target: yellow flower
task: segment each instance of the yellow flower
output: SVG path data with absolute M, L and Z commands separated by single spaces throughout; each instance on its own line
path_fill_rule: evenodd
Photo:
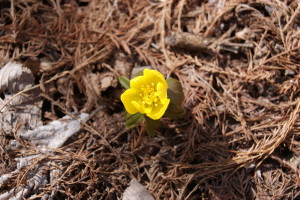
M 142 76 L 138 76 L 130 80 L 130 88 L 125 91 L 121 96 L 121 100 L 123 103 L 127 112 L 131 114 L 134 114 L 138 112 L 145 114 L 150 118 L 154 120 L 160 119 L 164 114 L 167 109 L 171 99 L 168 99 L 167 94 L 168 85 L 164 77 L 159 71 L 153 70 L 145 69 Z

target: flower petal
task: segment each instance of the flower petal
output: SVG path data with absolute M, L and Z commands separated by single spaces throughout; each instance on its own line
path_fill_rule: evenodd
M 142 76 L 138 76 L 130 80 L 130 89 L 126 90 L 121 96 L 121 99 L 128 113 L 133 114 L 139 112 L 142 114 L 146 114 L 150 119 L 156 120 L 162 117 L 166 111 L 170 103 L 170 99 L 168 99 L 168 85 L 166 80 L 163 75 L 159 72 L 155 70 L 145 69 Z
M 131 103 L 137 110 L 139 112 L 143 114 L 145 113 L 143 109 L 141 104 L 140 104 L 136 101 L 131 101 Z
M 136 101 L 140 98 L 139 95 L 139 91 L 135 89 L 127 89 L 121 96 L 121 100 L 124 105 L 127 112 L 131 114 L 134 114 L 139 111 L 137 109 L 133 104 L 132 106 L 132 101 Z
M 166 102 L 167 98 L 167 88 L 160 82 L 159 82 L 156 87 L 157 93 L 158 96 L 161 101 L 162 105 L 163 104 Z
M 141 86 L 144 85 L 145 85 L 145 77 L 143 76 L 138 76 L 130 80 L 130 88 L 131 88 L 135 89 L 140 90 Z
M 145 69 L 144 71 L 144 75 L 146 84 L 156 83 L 154 84 L 156 84 L 160 82 L 161 83 L 167 88 L 168 88 L 167 82 L 166 81 L 164 77 L 161 73 L 156 70 Z
M 150 118 L 154 120 L 157 120 L 161 118 L 164 114 L 167 109 L 170 102 L 170 99 L 166 99 L 165 103 L 163 104 L 157 105 L 159 106 L 153 107 L 153 108 L 151 112 L 152 113 L 147 113 L 146 115 Z

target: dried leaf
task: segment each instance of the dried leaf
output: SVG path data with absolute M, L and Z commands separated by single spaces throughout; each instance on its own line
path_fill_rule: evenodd
M 0 73 L 0 92 L 4 92 L 7 91 L 14 94 L 18 92 L 28 88 L 31 87 L 34 82 L 34 77 L 32 74 L 30 69 L 22 66 L 23 65 L 15 62 L 8 62 L 6 65 L 1 68 Z
M 0 106 L 2 109 L 2 114 L 0 118 L 0 128 L 5 135 L 12 135 L 14 130 L 17 128 L 17 133 L 23 132 L 27 130 L 33 129 L 37 126 L 42 125 L 41 118 L 41 110 L 42 102 L 39 96 L 40 91 L 37 89 L 31 91 L 25 94 L 22 94 L 16 97 L 11 100 L 12 96 L 17 93 L 23 90 L 30 88 L 34 83 L 34 78 L 32 74 L 30 69 L 24 67 L 20 64 L 13 62 L 8 62 L 4 67 L 0 69 L 0 90 L 4 95 L 3 101 L 0 101 Z
M 4 174 L 0 176 L 0 186 L 7 182 L 9 179 L 10 181 L 10 179 L 13 175 L 13 173 L 8 173 L 10 174 Z
M 117 53 L 114 60 L 115 60 L 114 67 L 114 68 L 119 75 L 129 77 L 131 69 L 132 69 L 133 63 L 124 53 Z
M 100 75 L 101 91 L 103 91 L 107 89 L 109 87 L 116 87 L 117 85 L 117 79 L 116 81 L 115 76 L 114 74 L 109 72 L 110 73 L 104 73 Z
M 85 113 L 81 113 L 79 116 L 79 119 L 73 119 L 71 118 L 72 117 L 66 116 L 58 120 L 52 121 L 50 124 L 38 127 L 33 130 L 29 130 L 28 132 L 20 134 L 20 138 L 29 140 L 37 146 L 41 147 L 54 148 L 58 148 L 62 146 L 66 140 L 76 133 L 80 130 L 80 121 L 85 121 L 87 120 L 89 115 Z
M 22 199 L 28 195 L 32 190 L 35 190 L 41 186 L 45 186 L 48 182 L 47 180 L 47 176 L 45 176 L 45 172 L 47 169 L 46 165 L 38 168 L 37 173 L 33 174 L 29 174 L 26 183 L 26 185 L 23 185 L 17 188 L 14 188 L 7 192 L 0 195 L 0 200 L 8 200 L 6 199 L 13 200 L 18 200 Z
M 31 164 L 32 164 L 32 160 L 40 156 L 42 154 L 37 154 L 35 155 L 31 155 L 23 157 L 17 158 L 14 159 L 17 161 L 17 170 L 19 170 Z
M 145 69 L 152 69 L 151 66 L 143 66 L 139 67 L 134 67 L 131 74 L 131 78 L 132 78 L 143 75 L 144 68 Z
M 134 177 L 130 182 L 130 186 L 127 188 L 126 189 L 123 194 L 122 200 L 154 200 L 153 196 L 147 191 L 145 187 L 138 182 Z
M 66 116 L 58 120 L 53 121 L 48 125 L 41 126 L 29 131 L 20 134 L 20 138 L 29 140 L 38 147 L 44 150 L 50 148 L 59 148 L 65 143 L 67 139 L 80 130 L 80 121 L 86 121 L 89 115 L 85 113 L 81 113 L 78 118 L 80 119 L 74 119 L 68 116 Z M 46 174 L 43 166 L 38 165 L 37 169 L 37 173 L 31 173 L 28 178 L 26 186 L 21 186 L 17 188 L 14 188 L 7 192 L 0 195 L 0 200 L 9 199 L 14 199 L 16 200 L 29 195 L 32 190 L 44 185 L 48 183 Z M 43 154 L 37 154 L 18 158 L 14 159 L 17 161 L 17 170 L 11 173 L 0 176 L 0 184 L 3 184 L 9 180 L 15 173 L 28 166 L 32 164 L 32 160 L 42 155 Z M 54 168 L 50 172 L 50 183 L 54 183 L 62 172 Z M 12 148 L 17 147 L 16 140 L 11 143 Z M 50 195 L 44 194 L 50 198 L 54 196 L 56 192 L 52 192 Z M 49 167 L 51 161 L 45 165 Z

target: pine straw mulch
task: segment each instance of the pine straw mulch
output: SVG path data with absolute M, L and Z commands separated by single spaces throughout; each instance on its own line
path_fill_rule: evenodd
M 29 63 L 35 62 L 36 85 L 43 90 L 43 120 L 45 124 L 74 111 L 91 113 L 92 117 L 83 127 L 80 133 L 49 158 L 63 173 L 58 181 L 36 191 L 37 198 L 59 186 L 56 199 L 119 199 L 131 178 L 136 177 L 158 199 L 292 199 L 299 198 L 300 128 L 299 112 L 300 52 L 299 48 L 300 5 L 298 1 L 277 1 L 265 0 L 259 1 L 229 0 L 192 1 L 188 0 L 136 1 L 67 0 L 63 1 L 45 0 L 7 0 L 0 3 L 0 43 L 1 67 L 11 59 Z M 164 118 L 156 137 L 150 138 L 141 126 L 129 130 L 124 127 L 124 109 L 119 99 L 122 89 L 117 80 L 120 75 L 129 77 L 133 69 L 138 69 L 143 66 L 152 66 L 166 75 L 178 78 L 183 86 L 185 97 L 184 105 L 188 112 L 184 119 L 175 121 Z M 21 153 L 6 150 L 13 137 L 1 135 L 0 175 L 15 170 L 16 160 Z M 8 183 L 0 186 L 3 193 L 19 183 L 28 171 L 24 170 Z M 28 146 L 21 154 L 29 154 L 37 150 Z M 46 162 L 46 157 L 35 164 Z

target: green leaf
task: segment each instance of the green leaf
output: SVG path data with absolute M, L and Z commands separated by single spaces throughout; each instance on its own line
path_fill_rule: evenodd
M 186 112 L 185 108 L 180 105 L 175 105 L 177 104 L 170 103 L 164 115 L 164 116 L 175 120 L 178 119 L 179 119 L 185 116 Z
M 126 120 L 125 124 L 127 128 L 132 128 L 138 124 L 144 117 L 144 115 L 140 113 L 131 114 L 127 113 L 126 112 L 125 119 Z
M 166 80 L 169 88 L 170 89 L 173 91 L 182 92 L 183 90 L 181 84 L 177 79 L 170 77 Z
M 120 84 L 126 89 L 129 89 L 130 87 L 130 80 L 123 76 L 120 76 L 119 79 Z
M 170 103 L 164 115 L 166 117 L 173 119 L 179 119 L 183 117 L 186 113 L 186 111 L 184 107 L 182 107 L 182 103 L 184 100 L 184 96 L 183 89 L 179 81 L 176 79 L 170 77 L 170 78 L 167 79 L 168 88 L 167 93 L 168 91 L 168 98 L 170 99 Z
M 168 85 L 168 91 L 167 89 L 168 97 L 172 103 L 176 105 L 181 106 L 182 103 L 184 99 L 184 95 L 182 87 L 179 81 L 176 79 L 170 77 L 166 80 Z
M 154 120 L 146 116 L 145 115 L 146 123 L 146 129 L 148 134 L 153 137 L 154 135 L 155 137 L 155 130 L 159 128 L 160 124 L 160 120 Z
M 168 98 L 169 98 L 171 103 L 181 106 L 182 103 L 184 99 L 184 93 L 182 92 L 173 91 L 169 89 L 167 91 Z

